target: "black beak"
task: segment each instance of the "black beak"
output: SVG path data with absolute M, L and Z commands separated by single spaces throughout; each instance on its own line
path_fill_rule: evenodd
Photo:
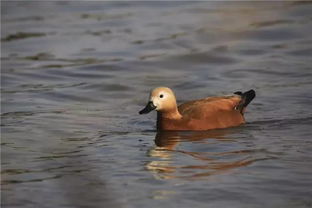
M 143 109 L 138 113 L 141 114 L 146 114 L 155 109 L 156 109 L 156 107 L 153 103 L 152 101 L 149 101 L 144 109 Z

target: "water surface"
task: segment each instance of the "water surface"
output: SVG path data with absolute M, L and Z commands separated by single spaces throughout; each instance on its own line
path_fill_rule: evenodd
M 311 169 L 312 80 L 311 63 L 312 47 L 312 4 L 308 2 L 136 2 L 12 2 L 4 1 L 1 8 L 1 167 L 1 206 L 8 207 L 230 207 L 312 207 L 312 183 Z M 155 132 L 155 112 L 144 116 L 137 115 L 147 100 L 149 90 L 158 86 L 168 86 L 175 90 L 179 102 L 219 94 L 226 94 L 241 90 L 256 89 L 257 97 L 250 105 L 246 114 L 247 124 L 239 127 L 202 132 Z

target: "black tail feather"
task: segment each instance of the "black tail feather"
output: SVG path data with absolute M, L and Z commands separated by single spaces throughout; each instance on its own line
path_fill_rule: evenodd
M 244 105 L 242 106 L 247 107 L 248 104 L 255 98 L 256 94 L 254 90 L 252 89 L 248 91 L 243 93 L 242 96 L 245 101 L 244 100 Z
M 245 106 L 246 108 L 250 102 L 255 98 L 256 94 L 254 90 L 252 89 L 248 91 L 243 93 L 239 91 L 235 92 L 234 94 L 240 95 L 242 98 L 239 104 L 235 108 L 235 109 L 240 110 L 241 113 L 243 114 Z
M 233 93 L 239 95 L 240 95 L 244 94 L 240 91 L 236 91 L 236 92 Z

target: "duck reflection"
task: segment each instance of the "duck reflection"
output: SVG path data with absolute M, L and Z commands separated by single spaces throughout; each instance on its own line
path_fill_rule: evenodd
M 195 179 L 216 174 L 220 174 L 238 167 L 246 166 L 259 159 L 252 158 L 256 150 L 250 150 L 239 147 L 239 150 L 233 150 L 233 148 L 237 149 L 237 143 L 236 139 L 233 135 L 237 129 L 226 129 L 224 130 L 202 131 L 193 132 L 183 131 L 170 131 L 158 132 L 155 137 L 155 142 L 156 146 L 149 150 L 149 156 L 153 158 L 153 161 L 149 162 L 146 166 L 147 169 L 152 172 L 155 177 L 161 179 L 183 178 L 186 179 Z M 230 146 L 231 151 L 228 151 L 228 146 Z M 185 149 L 190 149 L 193 151 L 185 150 Z M 202 151 L 206 149 L 210 151 Z

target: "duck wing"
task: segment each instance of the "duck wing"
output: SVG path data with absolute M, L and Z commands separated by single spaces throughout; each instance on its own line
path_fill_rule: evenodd
M 238 111 L 239 113 L 237 106 L 239 106 L 242 100 L 242 96 L 238 95 L 233 95 L 229 96 L 226 96 L 210 97 L 198 100 L 190 101 L 182 104 L 177 107 L 179 111 L 183 117 L 187 117 L 195 119 L 200 119 L 210 117 L 217 117 L 221 113 L 223 114 L 229 112 Z

